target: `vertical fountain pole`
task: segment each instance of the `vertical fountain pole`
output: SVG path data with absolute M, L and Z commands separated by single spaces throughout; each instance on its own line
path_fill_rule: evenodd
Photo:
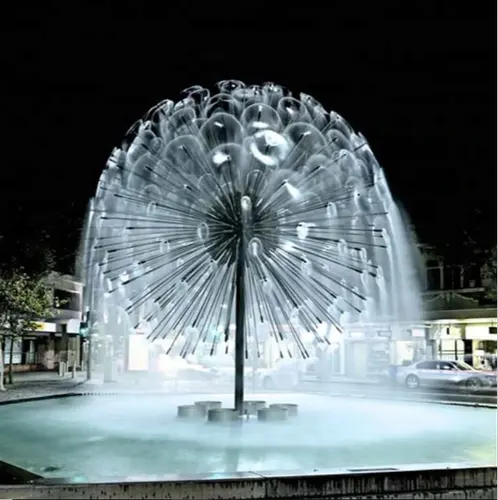
M 87 345 L 86 353 L 87 357 L 86 362 L 87 380 L 91 380 L 92 376 L 92 362 L 91 358 L 92 354 L 92 321 L 94 277 L 94 270 L 91 264 L 95 249 L 90 245 L 92 233 L 91 232 L 95 206 L 95 199 L 89 201 L 87 216 L 85 222 L 84 233 L 84 254 L 86 258 L 80 271 L 83 279 L 83 290 L 82 305 L 85 312 L 84 317 L 81 319 L 86 322 L 87 332 L 87 336 L 86 341 Z
M 234 394 L 235 402 L 235 408 L 242 416 L 244 412 L 244 374 L 245 352 L 245 241 L 243 224 L 241 224 L 237 254 L 235 282 L 235 355 L 235 389 Z
M 245 277 L 246 255 L 247 232 L 252 220 L 252 203 L 249 196 L 241 196 L 239 208 L 240 214 L 238 232 L 238 245 L 236 253 L 235 292 L 235 387 L 234 395 L 235 401 L 235 408 L 241 416 L 244 414 L 244 379 L 245 372 L 244 368 L 245 360 L 245 317 L 246 313 L 245 296 Z
M 92 320 L 91 315 L 91 311 L 89 310 L 86 315 L 87 329 L 88 327 L 87 334 L 87 349 L 86 356 L 87 354 L 86 364 L 87 376 L 86 378 L 89 382 L 92 378 L 92 328 L 93 326 L 91 322 Z
M 90 256 L 87 265 L 87 273 L 90 273 L 88 280 L 85 277 L 85 296 L 87 304 L 86 305 L 87 312 L 86 313 L 86 319 L 88 331 L 87 336 L 87 379 L 89 382 L 92 378 L 92 362 L 93 340 L 95 317 L 95 295 L 96 269 L 90 268 Z

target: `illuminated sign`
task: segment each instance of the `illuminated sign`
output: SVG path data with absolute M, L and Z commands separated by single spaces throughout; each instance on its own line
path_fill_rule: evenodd
M 352 331 L 354 332 L 350 332 L 350 338 L 354 339 L 358 339 L 366 337 L 365 336 L 364 332 Z
M 128 371 L 145 371 L 149 369 L 149 347 L 150 343 L 144 335 L 131 334 L 128 340 L 129 344 L 128 353 Z
M 57 326 L 55 323 L 37 322 L 32 325 L 34 326 L 33 331 L 50 332 L 51 332 L 55 333 L 56 331 Z
M 415 329 L 411 329 L 411 336 L 413 337 L 420 338 L 424 338 L 425 336 L 425 329 L 417 328 L 413 328 Z

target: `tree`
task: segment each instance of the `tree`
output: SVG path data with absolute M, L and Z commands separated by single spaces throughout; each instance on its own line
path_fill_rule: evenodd
M 480 270 L 482 285 L 485 290 L 480 297 L 484 304 L 496 303 L 497 297 L 497 281 L 496 266 L 497 262 L 496 233 L 496 218 L 493 225 L 492 221 L 496 212 L 481 201 L 473 203 L 457 204 L 449 225 L 440 229 L 438 237 L 434 241 L 437 253 L 441 256 L 447 266 L 462 266 L 467 269 L 476 268 Z M 471 210 L 466 205 L 475 205 Z
M 485 263 L 482 268 L 482 272 L 483 284 L 486 289 L 486 298 L 495 302 L 496 302 L 497 298 L 497 249 L 496 244 L 490 251 L 486 252 L 486 259 Z
M 12 384 L 12 373 L 13 353 L 15 340 L 20 338 L 27 333 L 36 330 L 37 322 L 53 315 L 53 299 L 50 287 L 46 285 L 42 276 L 31 277 L 22 271 L 16 271 L 8 273 L 3 273 L 0 277 L 0 335 L 10 338 L 10 345 L 8 361 L 8 382 Z M 3 350 L 0 346 L 0 390 L 4 390 L 4 359 Z

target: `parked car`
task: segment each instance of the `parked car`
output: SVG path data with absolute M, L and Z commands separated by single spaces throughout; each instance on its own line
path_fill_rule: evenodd
M 244 383 L 246 387 L 256 389 L 261 387 L 262 383 L 262 374 L 259 369 L 255 370 L 251 367 L 244 367 Z M 212 372 L 218 376 L 218 381 L 222 383 L 226 383 L 233 384 L 234 382 L 235 374 L 234 367 L 226 367 L 215 368 L 211 368 Z
M 409 365 L 398 367 L 396 375 L 396 379 L 397 383 L 403 384 L 409 389 L 414 389 L 425 386 L 460 386 L 475 390 L 484 387 L 489 387 L 496 386 L 496 373 L 480 371 L 461 361 L 431 360 L 426 360 L 413 363 Z
M 297 363 L 294 361 L 285 360 L 278 363 L 277 367 L 270 369 L 262 369 L 258 371 L 260 375 L 263 388 L 269 390 L 295 390 L 304 379 L 316 380 L 316 374 L 313 370 L 314 366 L 310 363 Z
M 497 372 L 495 371 L 485 371 L 484 374 L 489 382 L 491 386 L 496 388 L 497 386 L 498 379 L 497 378 Z

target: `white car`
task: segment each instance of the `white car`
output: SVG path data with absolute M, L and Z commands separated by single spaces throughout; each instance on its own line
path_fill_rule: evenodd
M 281 363 L 279 366 L 273 369 L 263 369 L 259 370 L 259 374 L 263 388 L 269 390 L 294 390 L 298 387 L 303 375 L 296 363 Z
M 396 379 L 397 383 L 405 385 L 409 389 L 414 389 L 425 386 L 442 386 L 455 385 L 469 388 L 475 390 L 484 387 L 490 387 L 496 384 L 496 374 L 489 372 L 482 372 L 461 361 L 429 360 L 417 362 L 397 368 Z

